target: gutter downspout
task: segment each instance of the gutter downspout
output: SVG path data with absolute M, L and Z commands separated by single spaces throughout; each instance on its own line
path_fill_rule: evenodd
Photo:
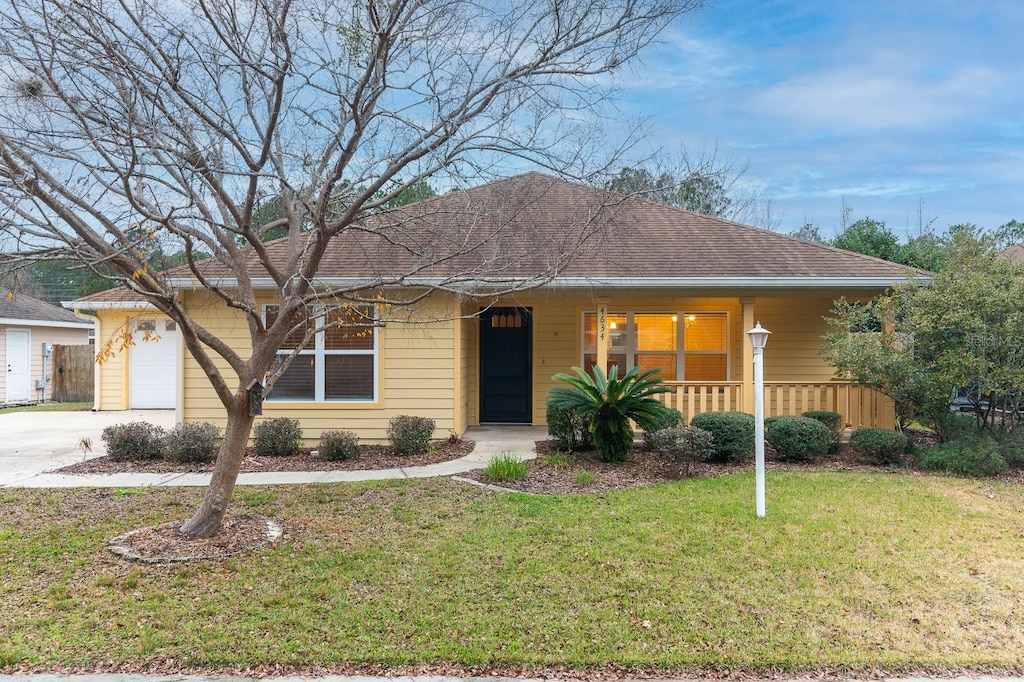
M 100 319 L 94 310 L 88 311 L 76 308 L 72 310 L 79 318 L 93 323 L 95 332 L 94 339 L 94 344 L 98 344 L 101 337 L 100 332 L 101 323 Z M 94 404 L 91 411 L 96 412 L 100 411 L 100 368 L 96 364 L 94 359 Z

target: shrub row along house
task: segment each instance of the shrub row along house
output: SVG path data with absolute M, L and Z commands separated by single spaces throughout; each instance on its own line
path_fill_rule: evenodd
M 663 398 L 687 416 L 714 410 L 753 411 L 752 351 L 745 332 L 759 322 L 772 333 L 765 360 L 768 416 L 820 409 L 837 411 L 852 425 L 892 425 L 892 407 L 884 397 L 841 380 L 817 354 L 834 298 L 868 299 L 910 275 L 898 265 L 767 231 L 533 173 L 426 200 L 364 221 L 366 230 L 350 230 L 333 241 L 319 269 L 318 287 L 371 286 L 363 302 L 321 302 L 297 328 L 279 357 L 295 354 L 295 344 L 307 331 L 309 340 L 265 398 L 263 418 L 296 417 L 310 440 L 329 429 L 349 429 L 368 441 L 383 441 L 389 419 L 402 413 L 435 419 L 439 435 L 483 423 L 545 424 L 545 398 L 555 375 L 576 366 L 658 367 L 674 391 Z M 224 423 L 223 409 L 202 371 L 177 340 L 175 325 L 131 291 L 121 288 L 80 299 L 73 305 L 97 313 L 100 345 L 128 329 L 136 340 L 99 367 L 96 408 L 103 410 L 150 407 L 176 408 L 179 421 Z M 192 317 L 242 350 L 250 343 L 245 317 L 197 285 L 195 273 L 183 268 L 166 274 Z M 413 296 L 423 286 L 444 284 L 410 308 L 373 303 L 382 291 L 399 288 Z M 248 276 L 256 288 L 265 287 L 261 313 L 269 319 L 277 314 L 274 287 L 254 258 Z M 230 288 L 234 275 L 212 260 L 199 264 L 203 276 Z M 486 295 L 533 277 L 533 288 L 504 295 Z M 384 218 L 404 227 L 404 241 L 388 239 Z M 594 229 L 567 233 L 562 226 L 584 222 Z

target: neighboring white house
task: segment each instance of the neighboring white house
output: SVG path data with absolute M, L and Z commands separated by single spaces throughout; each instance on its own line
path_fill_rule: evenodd
M 82 345 L 89 343 L 94 324 L 81 319 L 72 312 L 16 292 L 0 290 L 0 365 L 4 370 L 0 375 L 0 403 L 24 403 L 45 401 L 49 398 L 52 385 L 52 368 L 50 360 L 53 344 Z

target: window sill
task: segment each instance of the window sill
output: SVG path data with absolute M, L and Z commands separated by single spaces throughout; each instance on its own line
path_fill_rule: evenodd
M 341 410 L 364 409 L 381 409 L 385 406 L 382 400 L 350 401 L 329 401 L 319 402 L 312 400 L 289 399 L 285 400 L 268 400 L 264 401 L 263 406 L 266 411 L 287 410 Z

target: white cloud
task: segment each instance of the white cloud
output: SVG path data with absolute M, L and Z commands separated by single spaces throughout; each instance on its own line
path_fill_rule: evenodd
M 842 134 L 852 134 L 890 130 L 920 131 L 933 129 L 984 114 L 1004 85 L 1002 77 L 991 67 L 958 66 L 948 73 L 935 75 L 909 66 L 901 55 L 891 54 L 866 64 L 848 66 L 801 75 L 769 87 L 753 98 L 753 104 L 763 113 L 780 117 L 800 126 Z

